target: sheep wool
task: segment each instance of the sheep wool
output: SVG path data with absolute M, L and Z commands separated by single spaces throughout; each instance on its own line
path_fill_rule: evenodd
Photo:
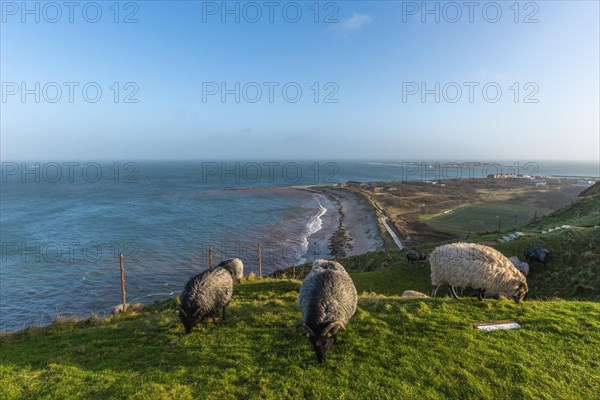
M 187 282 L 181 295 L 181 305 L 178 309 L 181 322 L 184 326 L 186 333 L 190 333 L 194 326 L 206 318 L 215 318 L 221 309 L 223 310 L 223 319 L 225 315 L 225 307 L 231 302 L 233 291 L 233 277 L 229 270 L 225 268 L 213 268 L 205 271 L 193 277 Z
M 530 267 L 528 263 L 522 261 L 521 262 L 519 258 L 515 256 L 510 256 L 509 259 L 517 269 L 520 272 L 526 277 L 528 276 L 530 269 Z
M 240 281 L 243 277 L 243 268 L 244 270 L 243 262 L 238 258 L 233 258 L 224 261 L 220 263 L 217 267 L 224 268 L 230 272 L 235 282 L 236 281 Z
M 304 280 L 300 289 L 298 302 L 304 322 L 298 325 L 303 326 L 309 336 L 319 362 L 323 362 L 331 345 L 337 342 L 337 333 L 339 329 L 345 329 L 345 326 L 356 311 L 358 297 L 356 289 L 350 277 L 342 265 L 334 261 L 316 260 L 313 264 L 311 271 Z
M 488 246 L 470 243 L 455 243 L 437 247 L 431 254 L 430 258 L 432 283 L 434 287 L 433 294 L 434 298 L 439 286 L 446 284 L 452 287 L 465 287 L 480 288 L 484 291 L 486 290 L 505 293 L 512 297 L 516 302 L 520 302 L 527 291 L 526 279 L 522 273 L 518 271 L 512 263 L 498 251 Z

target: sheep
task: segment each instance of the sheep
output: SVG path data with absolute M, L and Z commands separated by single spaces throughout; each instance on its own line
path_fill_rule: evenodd
M 309 273 L 302 283 L 299 294 L 298 304 L 301 310 L 303 321 L 296 326 L 303 328 L 308 336 L 319 363 L 323 363 L 332 344 L 338 344 L 337 333 L 339 329 L 343 329 L 356 311 L 358 295 L 352 280 L 342 265 L 334 261 L 320 260 L 315 260 Z
M 243 262 L 238 258 L 233 258 L 221 262 L 217 267 L 217 268 L 221 267 L 227 269 L 231 274 L 235 282 L 239 282 L 243 277 Z
M 406 254 L 406 258 L 407 258 L 409 265 L 412 261 L 413 262 L 421 261 L 426 259 L 426 255 L 423 253 L 419 251 L 415 250 L 408 250 Z
M 551 252 L 547 249 L 539 247 L 533 247 L 526 250 L 524 254 L 527 262 L 531 264 L 534 261 L 542 263 L 545 266 L 550 253 Z
M 243 275 L 243 263 L 238 259 L 232 259 L 221 262 L 216 268 L 207 270 L 189 279 L 184 288 L 181 295 L 181 305 L 175 309 L 178 311 L 180 320 L 184 326 L 186 334 L 189 334 L 195 326 L 205 318 L 212 318 L 214 323 L 217 315 L 222 308 L 222 317 L 225 321 L 225 309 L 229 304 L 232 298 L 233 290 L 233 281 L 240 279 Z
M 421 298 L 429 298 L 429 296 L 421 292 L 412 290 L 407 290 L 402 293 L 402 297 Z
M 527 277 L 530 271 L 530 267 L 528 263 L 520 261 L 519 257 L 514 256 L 510 256 L 509 259 L 517 269 L 520 272 L 526 277 Z
M 512 297 L 515 302 L 519 303 L 525 295 L 528 289 L 525 277 L 521 274 L 509 260 L 496 250 L 487 246 L 470 243 L 455 243 L 438 247 L 430 254 L 431 276 L 434 289 L 431 297 L 435 297 L 440 286 L 445 284 L 449 285 L 452 298 L 457 299 L 454 286 L 478 288 L 478 299 L 482 301 L 486 290 L 505 293 Z

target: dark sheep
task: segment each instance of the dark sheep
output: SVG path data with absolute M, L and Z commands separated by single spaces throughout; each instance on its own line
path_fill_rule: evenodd
M 415 250 L 410 250 L 406 253 L 406 257 L 407 259 L 409 264 L 413 262 L 415 262 L 422 261 L 426 259 L 426 254 L 422 252 Z
M 538 262 L 546 266 L 546 260 L 547 262 L 550 252 L 548 249 L 540 247 L 533 247 L 526 250 L 524 254 L 527 262 L 531 264 L 534 261 Z
M 225 260 L 215 268 L 207 270 L 193 277 L 187 282 L 181 295 L 181 305 L 175 309 L 179 312 L 180 320 L 184 326 L 185 332 L 189 334 L 196 325 L 206 318 L 212 318 L 213 322 L 222 308 L 222 317 L 225 321 L 225 309 L 229 304 L 232 298 L 233 290 L 233 282 L 243 275 L 243 265 L 240 259 Z
M 313 264 L 311 271 L 304 280 L 300 289 L 298 302 L 304 321 L 297 325 L 304 328 L 314 350 L 319 363 L 323 363 L 332 344 L 338 343 L 337 334 L 338 330 L 343 329 L 355 312 L 357 305 L 357 292 L 352 280 L 342 265 L 334 261 L 316 260 Z

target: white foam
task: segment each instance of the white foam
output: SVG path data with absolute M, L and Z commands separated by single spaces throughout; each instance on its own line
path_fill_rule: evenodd
M 303 256 L 307 253 L 309 245 L 308 238 L 317 232 L 322 229 L 323 224 L 322 217 L 328 210 L 321 203 L 317 197 L 319 209 L 318 213 L 314 217 L 310 219 L 306 226 L 307 229 L 305 234 L 302 238 L 301 248 L 300 253 L 300 259 L 298 264 L 302 264 L 307 261 Z M 319 197 L 324 197 L 320 195 L 316 195 Z

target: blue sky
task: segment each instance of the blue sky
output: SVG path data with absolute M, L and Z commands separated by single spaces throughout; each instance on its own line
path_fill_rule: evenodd
M 595 1 L 551 1 L 529 2 L 478 2 L 471 16 L 464 2 L 426 2 L 429 13 L 423 13 L 423 2 L 379 1 L 303 2 L 272 2 L 272 20 L 265 2 L 170 2 L 152 1 L 120 2 L 117 16 L 112 2 L 78 2 L 69 21 L 69 9 L 57 1 L 59 9 L 46 2 L 27 2 L 28 14 L 20 2 L 2 1 L 0 65 L 2 86 L 0 155 L 4 160 L 167 159 L 340 159 L 597 160 L 599 156 L 599 3 Z M 97 86 L 103 91 L 97 102 L 93 102 Z M 234 92 L 221 97 L 222 85 Z M 73 102 L 69 101 L 69 84 L 73 89 Z M 137 103 L 124 102 L 127 93 Z M 138 22 L 124 23 L 128 15 Z M 81 92 L 87 83 L 88 98 Z M 32 91 L 22 98 L 23 88 Z M 431 90 L 422 98 L 421 89 Z

